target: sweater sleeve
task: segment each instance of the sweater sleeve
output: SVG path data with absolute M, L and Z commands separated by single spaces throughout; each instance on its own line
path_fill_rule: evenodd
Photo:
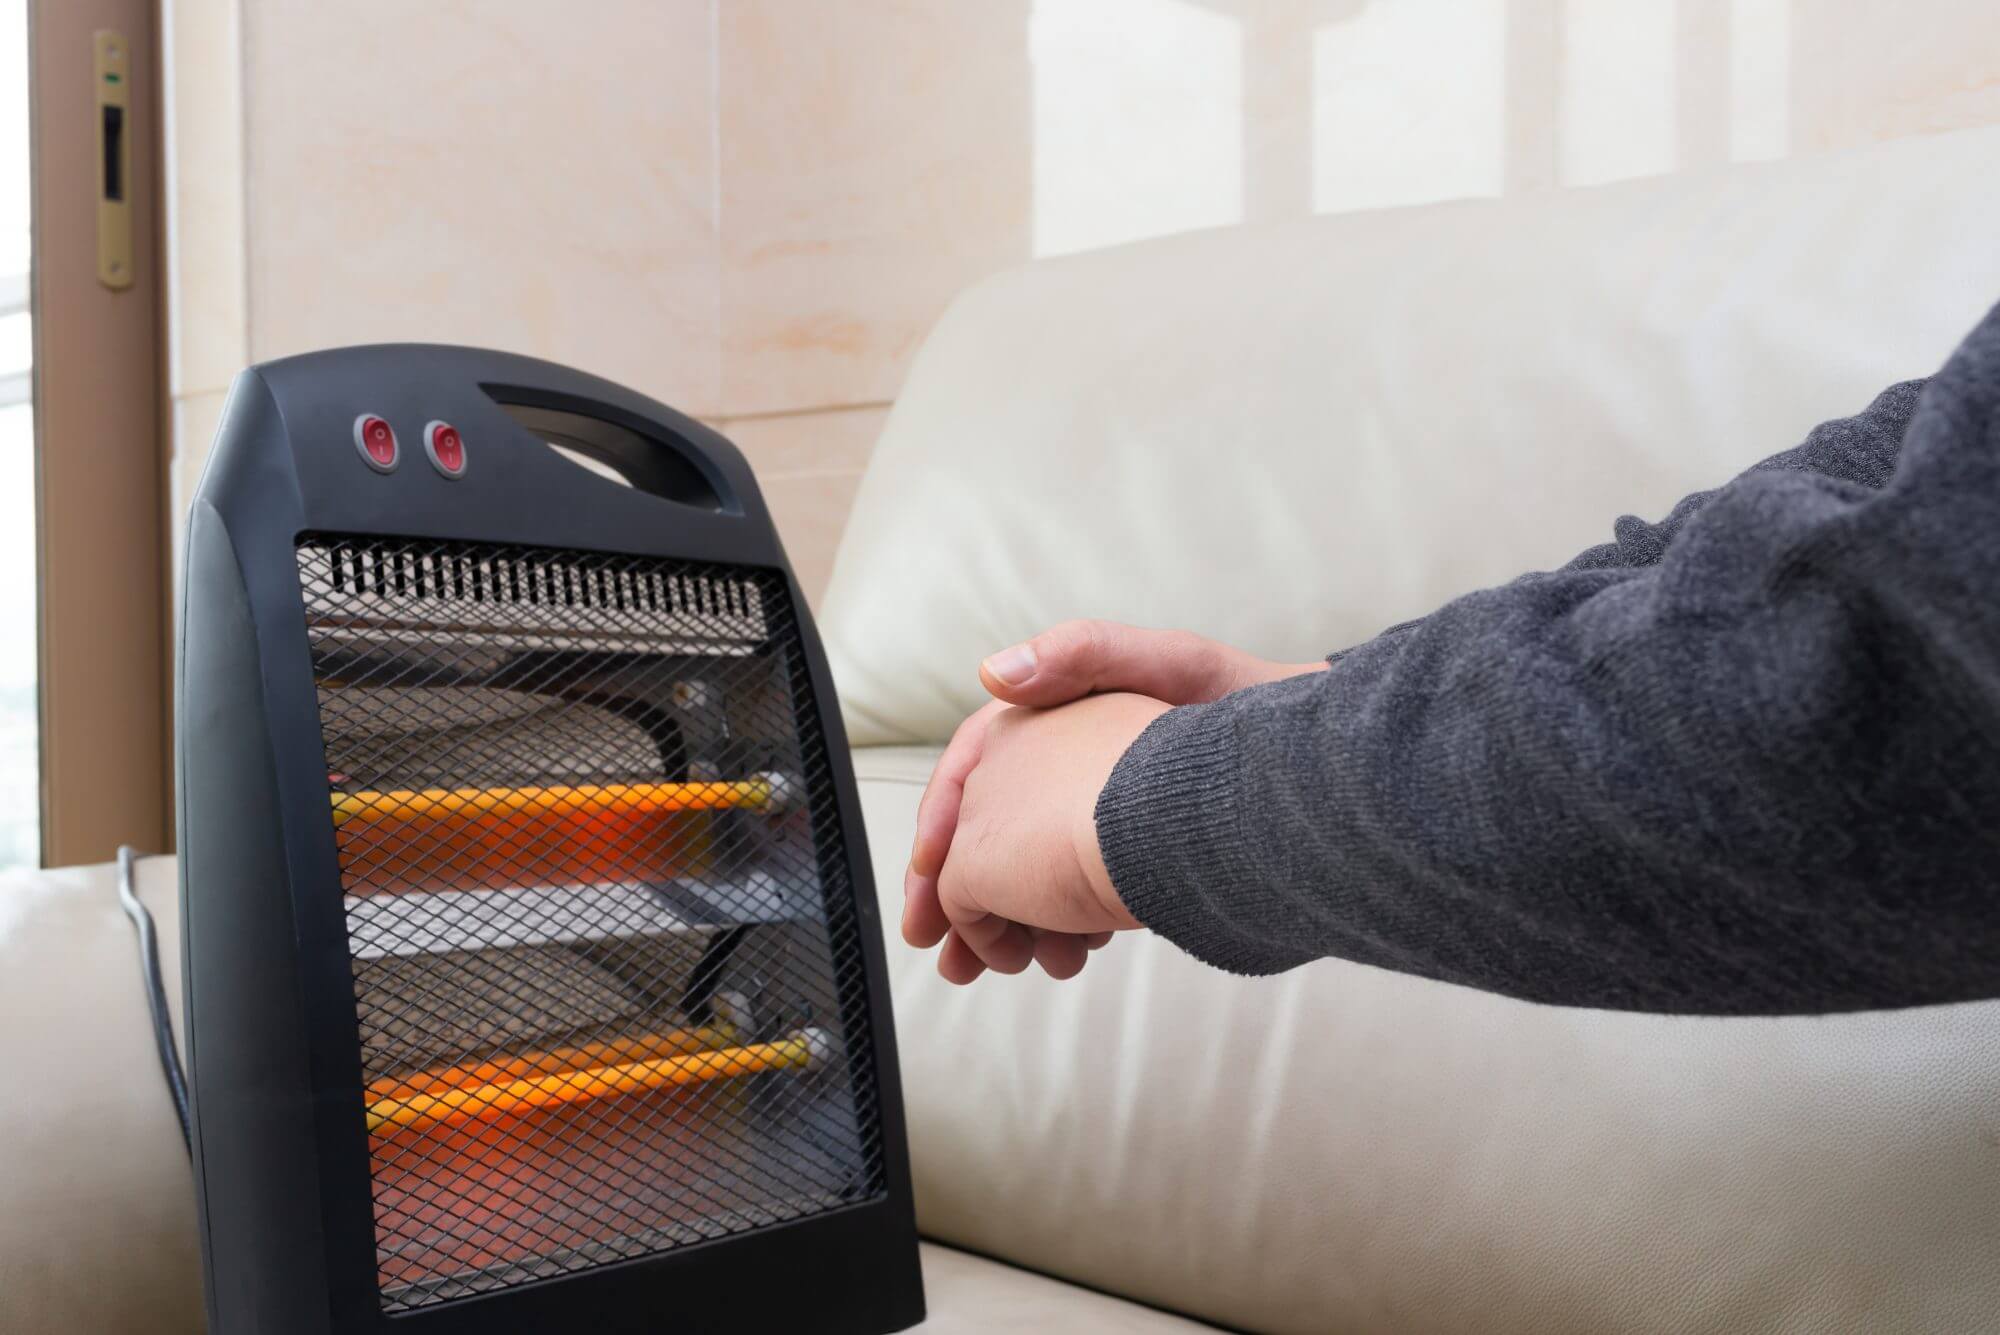
M 1803 445 L 1680 507 L 1659 526 L 1621 520 L 1617 539 L 1562 568 L 1471 595 L 1334 659 L 1330 669 L 1164 713 L 1122 757 L 1096 806 L 1099 838 L 1115 887 L 1138 919 L 1204 961 L 1244 973 L 1269 973 L 1331 955 L 1543 1002 L 1698 1013 L 1833 1011 L 2000 996 L 2000 485 L 2000 312 L 1994 313 L 1926 389 L 1899 385 L 1858 418 L 1818 428 Z
M 1893 475 L 1908 426 L 1926 381 L 1914 380 L 1890 386 L 1857 416 L 1829 421 L 1814 428 L 1801 444 L 1761 461 L 1739 476 L 1739 480 L 1770 472 L 1803 472 L 1876 490 L 1885 486 Z M 1681 500 L 1659 523 L 1648 523 L 1627 514 L 1614 523 L 1614 541 L 1586 549 L 1561 569 L 1567 571 L 1633 568 L 1657 564 L 1677 534 L 1723 489 L 1696 493 Z

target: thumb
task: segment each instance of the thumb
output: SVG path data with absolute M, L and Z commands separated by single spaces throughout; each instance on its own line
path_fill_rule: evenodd
M 1186 631 L 1146 629 L 1105 621 L 1079 620 L 1066 622 L 987 658 L 980 666 L 981 682 L 994 697 L 1016 705 L 1046 707 L 1065 703 L 1093 693 L 1117 691 L 1135 692 L 1175 705 L 1214 699 L 1259 677 L 1261 661 L 1230 647 Z

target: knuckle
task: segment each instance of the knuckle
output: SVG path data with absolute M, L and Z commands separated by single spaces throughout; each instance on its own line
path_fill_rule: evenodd
M 1045 643 L 1036 648 L 1046 648 L 1051 656 L 1075 659 L 1088 659 L 1094 656 L 1103 639 L 1103 622 L 1086 619 L 1071 619 L 1058 624 L 1037 638 Z
M 1215 642 L 1190 630 L 1175 629 L 1163 633 L 1163 644 L 1167 653 L 1182 661 L 1191 663 L 1209 656 L 1215 646 Z
M 1170 664 L 1175 675 L 1191 684 L 1208 682 L 1204 689 L 1218 694 L 1230 686 L 1228 650 L 1219 642 L 1184 628 L 1162 632 L 1160 656 Z
M 955 928 L 974 915 L 975 911 L 968 895 L 964 874 L 948 861 L 938 877 L 937 888 L 940 910 Z
M 993 758 L 1009 737 L 1021 727 L 1028 716 L 1028 711 L 1012 707 L 996 712 L 987 723 L 985 745 L 982 749 L 982 755 L 989 759 Z
M 966 717 L 955 729 L 947 748 L 957 747 L 964 741 L 983 731 L 984 723 L 983 715 L 985 711 L 981 709 Z

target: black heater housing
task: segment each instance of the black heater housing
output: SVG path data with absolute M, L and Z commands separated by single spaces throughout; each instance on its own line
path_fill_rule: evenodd
M 194 1159 L 210 1334 L 901 1330 L 923 1315 L 902 1108 L 877 909 L 849 757 L 824 657 L 764 502 L 739 451 L 700 423 L 605 381 L 533 359 L 456 347 L 395 345 L 322 352 L 255 366 L 237 378 L 188 522 L 178 661 L 179 836 Z

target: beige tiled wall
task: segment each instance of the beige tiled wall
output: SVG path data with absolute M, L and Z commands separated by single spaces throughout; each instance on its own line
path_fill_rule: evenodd
M 1861 0 L 1794 0 L 1792 52 L 1794 151 L 1808 152 L 1922 133 L 2000 122 L 2000 7 L 1987 0 L 1910 0 L 1889 5 Z
M 602 0 L 571 6 L 536 0 L 167 0 L 177 487 L 190 488 L 231 373 L 246 361 L 350 341 L 431 338 L 509 348 L 583 365 L 715 422 L 750 454 L 809 590 L 822 587 L 862 466 L 923 334 L 958 289 L 1026 258 L 1179 230 L 1429 200 L 1563 188 L 2000 121 L 2000 13 L 1990 0 L 1039 0 Z
M 815 597 L 825 587 L 837 543 L 864 467 L 888 411 L 884 405 L 846 405 L 801 412 L 716 420 L 713 424 L 742 449 L 756 471 L 802 585 Z
M 240 42 L 236 0 L 170 0 L 163 17 L 163 92 L 168 138 L 165 166 L 167 194 L 168 386 L 173 406 L 171 496 L 176 567 L 187 505 L 220 416 L 224 390 L 248 359 L 245 282 L 246 248 L 243 209 L 242 111 L 236 57 Z
M 793 0 L 725 0 L 719 28 L 724 412 L 739 414 L 882 402 L 893 399 L 909 359 L 950 294 L 1028 252 L 1030 214 L 1029 78 L 1025 63 L 1028 5 L 1025 1 L 800 4 Z
M 719 408 L 715 103 L 712 18 L 708 5 L 626 0 L 554 5 L 545 0 L 470 0 L 412 5 L 405 0 L 342 0 L 338 3 L 249 4 L 244 9 L 249 348 L 257 360 L 334 344 L 405 340 L 485 344 L 571 362 L 699 414 Z

